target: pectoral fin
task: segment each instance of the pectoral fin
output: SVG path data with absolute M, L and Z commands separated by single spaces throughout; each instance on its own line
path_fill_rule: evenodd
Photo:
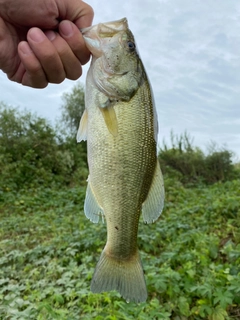
M 142 206 L 142 211 L 143 219 L 145 223 L 152 223 L 156 221 L 159 217 L 161 214 L 163 208 L 164 202 L 164 186 L 162 173 L 160 167 L 158 160 L 156 165 L 155 172 L 151 186 L 147 197 Z
M 118 126 L 116 114 L 114 109 L 113 105 L 110 104 L 110 105 L 103 108 L 100 108 L 101 111 L 105 121 L 105 123 L 110 133 L 115 137 L 118 135 Z
M 92 189 L 90 181 L 88 181 L 87 191 L 86 192 L 86 196 L 84 204 L 84 211 L 87 218 L 94 223 L 98 223 L 99 221 L 99 217 L 101 216 L 103 217 L 104 215 L 102 207 L 100 206 Z
M 78 131 L 77 134 L 77 142 L 81 142 L 83 140 L 87 140 L 87 132 L 88 116 L 87 111 L 85 110 L 81 118 Z

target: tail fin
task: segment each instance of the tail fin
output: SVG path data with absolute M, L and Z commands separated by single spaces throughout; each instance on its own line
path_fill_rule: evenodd
M 137 303 L 146 301 L 147 297 L 147 291 L 141 262 L 140 257 L 138 251 L 131 259 L 127 260 L 117 260 L 107 255 L 104 249 L 95 270 L 92 281 L 91 286 L 91 291 L 94 293 L 98 293 L 106 291 L 117 290 L 121 295 L 128 302 L 135 302 Z

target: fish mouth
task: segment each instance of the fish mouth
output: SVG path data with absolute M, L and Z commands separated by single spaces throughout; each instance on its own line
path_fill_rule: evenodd
M 98 58 L 98 57 L 102 56 L 103 51 L 101 48 L 101 40 L 104 38 L 110 38 L 114 36 L 117 32 L 124 31 L 128 29 L 128 25 L 127 18 L 122 18 L 122 19 L 105 23 L 100 23 L 96 25 L 81 29 L 81 32 L 85 41 L 86 45 L 90 51 L 94 56 Z
M 105 23 L 99 23 L 99 24 L 88 27 L 81 29 L 80 30 L 84 37 L 91 37 L 93 32 L 95 35 L 96 31 L 97 31 L 100 37 L 106 37 L 107 35 L 111 36 L 115 34 L 120 31 L 124 31 L 124 30 L 128 29 L 128 25 L 127 18 L 122 18 L 122 19 Z

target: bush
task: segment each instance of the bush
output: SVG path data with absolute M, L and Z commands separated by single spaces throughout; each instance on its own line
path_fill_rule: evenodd
M 21 112 L 17 109 L 1 104 L 0 107 L 0 187 L 5 188 L 11 188 L 18 189 L 25 187 L 42 184 L 48 184 L 53 182 L 67 184 L 71 182 L 75 172 L 79 171 L 79 167 L 83 168 L 84 174 L 86 177 L 86 148 L 82 145 L 77 145 L 76 139 L 74 143 L 73 138 L 69 138 L 64 141 L 58 136 L 56 132 L 51 126 L 46 119 L 37 116 L 27 111 Z
M 186 132 L 178 137 L 178 136 L 171 133 L 171 145 L 170 149 L 164 141 L 163 144 L 163 148 L 160 149 L 159 158 L 163 173 L 171 177 L 176 176 L 183 183 L 192 185 L 200 182 L 210 184 L 220 181 L 225 181 L 240 177 L 239 171 L 234 166 L 232 162 L 233 153 L 225 149 L 218 150 L 214 147 L 210 148 L 209 154 L 205 155 L 201 149 L 193 146 L 193 141 Z

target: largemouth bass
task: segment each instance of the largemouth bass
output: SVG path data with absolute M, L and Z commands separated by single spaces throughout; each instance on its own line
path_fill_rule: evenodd
M 128 301 L 141 302 L 147 300 L 147 291 L 141 262 L 137 246 L 137 238 L 139 218 L 142 211 L 144 223 L 154 223 L 162 213 L 164 198 L 163 180 L 157 156 L 157 136 L 158 130 L 157 117 L 151 87 L 137 49 L 134 37 L 128 27 L 127 18 L 116 21 L 100 24 L 81 30 L 86 43 L 92 54 L 92 61 L 87 75 L 85 97 L 85 110 L 80 122 L 77 141 L 87 140 L 89 174 L 84 209 L 86 215 L 92 222 L 97 223 L 102 214 L 105 218 L 107 226 L 107 242 L 95 270 L 91 284 L 91 292 L 98 293 L 105 291 L 116 290 Z

